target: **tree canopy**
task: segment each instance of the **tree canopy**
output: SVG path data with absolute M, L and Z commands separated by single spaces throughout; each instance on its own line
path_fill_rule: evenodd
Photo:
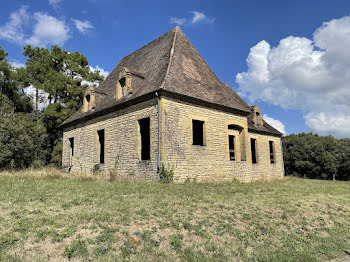
M 350 139 L 337 139 L 331 136 L 321 136 L 311 133 L 302 133 L 297 135 L 290 135 L 283 138 L 283 146 L 285 170 L 287 175 L 303 177 L 315 179 L 333 179 L 333 178 L 341 180 L 350 180 Z
M 8 54 L 0 47 L 0 85 L 1 111 L 6 112 L 1 114 L 0 135 L 0 169 L 11 165 L 18 168 L 26 167 L 35 161 L 40 161 L 46 164 L 53 162 L 59 164 L 61 158 L 60 154 L 62 150 L 62 130 L 58 127 L 81 107 L 85 90 L 90 85 L 98 85 L 103 79 L 98 70 L 91 70 L 87 58 L 79 52 L 69 52 L 57 46 L 52 46 L 50 50 L 46 48 L 34 47 L 27 45 L 23 53 L 27 58 L 25 67 L 15 68 L 7 61 Z M 28 90 L 34 90 L 34 97 L 28 96 Z M 28 156 L 26 152 L 32 152 Z

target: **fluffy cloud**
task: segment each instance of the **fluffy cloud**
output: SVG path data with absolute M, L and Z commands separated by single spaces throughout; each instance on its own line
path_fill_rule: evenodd
M 186 23 L 187 19 L 185 18 L 181 18 L 171 17 L 170 19 L 170 23 L 172 24 L 176 24 L 181 26 Z
M 50 44 L 63 45 L 69 38 L 69 29 L 66 25 L 64 21 L 59 20 L 56 18 L 43 13 L 38 12 L 34 14 L 34 19 L 37 21 L 34 27 L 33 34 L 30 38 L 26 40 L 26 43 L 37 46 L 46 46 Z
M 38 109 L 41 110 L 42 110 L 49 105 L 49 99 L 48 101 L 49 94 L 39 89 L 38 92 Z M 24 89 L 25 94 L 31 98 L 34 104 L 36 104 L 36 88 L 31 85 Z
M 25 67 L 25 64 L 18 62 L 12 61 L 8 62 L 15 68 Z
M 87 33 L 88 30 L 94 28 L 94 27 L 90 22 L 86 20 L 84 21 L 73 19 L 72 20 L 74 23 L 76 27 L 79 31 L 80 32 L 84 34 Z
M 93 71 L 99 70 L 99 73 L 105 77 L 106 78 L 109 74 L 109 72 L 101 68 L 97 65 L 94 67 L 90 66 L 90 70 Z
M 251 48 L 247 59 L 248 71 L 236 75 L 236 81 L 239 85 L 239 93 L 251 101 L 260 100 L 289 109 L 298 109 L 303 111 L 306 125 L 313 131 L 324 134 L 332 134 L 336 136 L 350 136 L 350 118 L 347 113 L 350 109 L 350 48 L 350 16 L 326 22 L 314 32 L 313 39 L 292 36 L 282 39 L 276 47 L 272 47 L 264 40 Z
M 193 14 L 192 18 L 188 19 L 190 18 L 180 17 L 182 18 L 175 17 L 171 17 L 170 19 L 170 23 L 179 25 L 190 24 L 203 23 L 212 24 L 215 22 L 215 18 L 211 18 L 205 15 L 204 13 L 196 11 L 190 11 L 189 13 Z
M 69 38 L 69 29 L 65 22 L 54 17 L 40 12 L 35 13 L 32 15 L 27 12 L 27 7 L 23 5 L 20 9 L 12 13 L 11 13 L 9 21 L 4 24 L 6 25 L 0 26 L 0 39 L 2 39 L 22 45 L 28 44 L 42 46 L 52 45 L 54 44 L 59 45 L 63 45 Z M 28 28 L 33 25 L 33 29 L 32 32 L 25 34 L 24 31 Z M 32 23 L 32 21 L 35 21 L 34 25 Z
M 215 18 L 210 18 L 208 17 L 203 13 L 196 11 L 191 11 L 191 12 L 193 15 L 193 17 L 191 21 L 192 24 L 199 23 L 206 23 L 211 24 L 215 22 Z
M 102 75 L 106 78 L 109 74 L 109 72 L 101 68 L 97 65 L 95 67 L 89 66 L 90 67 L 90 71 L 94 71 L 98 70 L 100 74 L 101 75 Z M 90 81 L 87 81 L 83 80 L 82 83 L 83 85 L 92 86 L 98 87 L 99 84 L 98 81 L 94 82 Z
M 273 127 L 285 135 L 286 133 L 284 124 L 279 120 L 275 119 L 271 117 L 266 114 L 264 114 L 263 117 L 264 120 Z
M 53 7 L 57 7 L 58 5 L 62 0 L 49 0 L 49 4 L 53 6 Z
M 23 30 L 24 24 L 28 21 L 29 17 L 26 6 L 22 6 L 20 9 L 10 14 L 10 18 L 8 22 L 4 25 L 0 27 L 0 39 L 2 39 L 13 42 L 18 43 L 23 43 L 23 40 L 25 36 Z

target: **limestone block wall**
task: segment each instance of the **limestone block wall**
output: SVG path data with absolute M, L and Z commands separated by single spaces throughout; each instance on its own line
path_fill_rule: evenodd
M 99 164 L 98 149 L 98 138 L 97 131 L 105 128 L 105 163 L 101 165 L 101 169 L 106 172 L 114 168 L 116 159 L 118 159 L 117 169 L 118 175 L 131 176 L 137 176 L 149 179 L 157 179 L 158 133 L 158 123 L 157 100 L 153 99 L 116 112 L 111 113 L 65 129 L 63 135 L 63 166 L 69 166 L 70 162 L 70 149 L 69 138 L 74 137 L 74 152 L 72 172 L 91 172 L 95 164 Z M 141 160 L 140 139 L 138 120 L 148 117 L 150 118 L 150 154 L 151 160 Z
M 278 137 L 264 135 L 252 133 L 249 133 L 249 149 L 250 147 L 250 138 L 256 139 L 257 147 L 256 145 L 257 155 L 257 164 L 251 164 L 251 180 L 264 179 L 268 180 L 270 179 L 283 177 L 283 163 L 282 156 L 281 139 Z M 269 141 L 273 141 L 274 149 L 274 160 L 275 158 L 274 164 L 270 164 L 270 156 Z
M 244 182 L 267 178 L 283 177 L 282 158 L 280 144 L 280 137 L 274 137 L 248 133 L 247 122 L 247 118 L 240 116 L 169 99 L 162 98 L 161 106 L 162 110 L 161 117 L 162 121 L 161 132 L 161 156 L 163 164 L 173 167 L 175 174 L 175 181 L 181 182 L 187 179 L 201 181 L 231 181 L 235 177 Z M 192 145 L 192 119 L 204 121 L 205 146 Z M 259 158 L 257 164 L 252 164 L 251 160 L 250 141 L 250 137 L 256 138 L 258 142 L 258 151 Z M 230 134 L 235 135 L 235 145 L 236 161 L 229 161 L 229 146 L 228 135 Z M 275 150 L 276 164 L 270 164 L 269 156 L 269 139 L 275 142 Z M 244 129 L 240 132 L 235 130 L 229 130 L 227 125 L 237 125 Z
M 281 142 L 279 137 L 257 134 L 248 132 L 247 118 L 240 116 L 190 104 L 167 98 L 161 98 L 161 162 L 175 170 L 175 181 L 182 182 L 187 179 L 201 181 L 231 181 L 235 177 L 244 182 L 253 181 L 259 179 L 267 179 L 283 177 Z M 159 178 L 157 171 L 158 143 L 158 119 L 157 98 L 116 112 L 111 113 L 65 129 L 63 136 L 63 166 L 70 166 L 70 147 L 69 138 L 74 138 L 74 156 L 72 160 L 72 172 L 91 172 L 95 165 L 99 163 L 98 150 L 99 145 L 97 131 L 105 129 L 105 162 L 100 168 L 106 172 L 115 168 L 115 162 L 118 161 L 117 168 L 118 174 L 122 176 L 135 176 L 153 180 Z M 141 160 L 140 135 L 138 120 L 148 117 L 150 118 L 150 160 Z M 204 146 L 192 145 L 192 119 L 204 121 Z M 255 138 L 257 142 L 257 164 L 252 164 L 250 145 L 250 138 Z M 228 135 L 235 135 L 235 161 L 230 161 Z M 270 163 L 269 141 L 274 141 L 275 163 Z M 228 129 L 228 124 L 238 128 L 236 129 Z

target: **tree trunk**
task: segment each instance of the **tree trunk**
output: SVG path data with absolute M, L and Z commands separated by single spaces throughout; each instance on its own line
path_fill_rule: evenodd
M 38 111 L 39 99 L 39 92 L 38 88 L 36 88 L 36 92 L 35 103 L 35 110 Z

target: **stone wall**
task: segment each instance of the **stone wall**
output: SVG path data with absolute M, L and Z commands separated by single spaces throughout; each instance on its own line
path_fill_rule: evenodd
M 69 166 L 70 152 L 69 138 L 74 137 L 74 152 L 72 172 L 91 172 L 95 165 L 99 163 L 98 150 L 98 138 L 97 131 L 105 128 L 105 163 L 101 166 L 101 170 L 107 172 L 115 167 L 115 163 L 117 159 L 117 171 L 120 176 L 136 176 L 151 179 L 158 179 L 157 172 L 158 140 L 158 131 L 157 100 L 154 99 L 116 112 L 105 115 L 75 126 L 70 127 L 64 130 L 63 139 L 64 144 L 63 149 L 63 166 Z M 138 124 L 138 120 L 148 117 L 150 118 L 150 132 L 151 160 L 140 160 L 141 156 L 140 151 L 140 137 Z
M 162 98 L 162 112 L 161 155 L 162 161 L 165 165 L 173 168 L 175 172 L 175 180 L 181 182 L 186 180 L 209 181 L 231 181 L 235 177 L 244 182 L 262 179 L 278 178 L 283 177 L 282 157 L 279 137 L 268 136 L 250 133 L 247 132 L 247 118 L 239 116 L 173 100 Z M 192 119 L 205 121 L 205 146 L 192 145 Z M 257 138 L 258 161 L 255 165 L 251 163 L 250 138 Z M 230 134 L 235 136 L 235 149 L 236 161 L 230 161 L 229 156 L 229 146 L 228 135 Z M 269 141 L 274 141 L 275 149 L 275 164 L 270 164 Z M 229 130 L 227 125 L 234 125 L 239 126 L 243 129 L 240 134 L 239 130 Z
M 231 181 L 236 178 L 243 182 L 247 182 L 259 179 L 283 178 L 283 172 L 281 148 L 281 141 L 279 137 L 262 135 L 248 132 L 247 118 L 166 98 L 161 98 L 161 160 L 166 167 L 175 169 L 175 181 L 182 182 L 188 179 L 200 181 Z M 70 166 L 70 151 L 69 138 L 74 138 L 74 152 L 72 172 L 91 172 L 95 165 L 99 163 L 98 150 L 98 138 L 97 131 L 105 128 L 105 162 L 100 169 L 105 172 L 114 169 L 117 159 L 116 172 L 121 176 L 133 176 L 148 179 L 158 179 L 157 168 L 158 146 L 158 119 L 157 98 L 116 112 L 114 112 L 65 129 L 63 137 L 63 166 Z M 151 155 L 151 160 L 141 160 L 139 120 L 147 117 L 150 117 Z M 192 119 L 204 121 L 204 146 L 192 145 Z M 250 145 L 250 138 L 255 138 L 257 142 L 258 159 L 256 164 L 252 164 Z M 235 135 L 235 161 L 230 161 L 228 135 Z M 273 141 L 275 150 L 275 164 L 270 164 L 269 141 Z M 238 128 L 228 129 L 228 125 Z

